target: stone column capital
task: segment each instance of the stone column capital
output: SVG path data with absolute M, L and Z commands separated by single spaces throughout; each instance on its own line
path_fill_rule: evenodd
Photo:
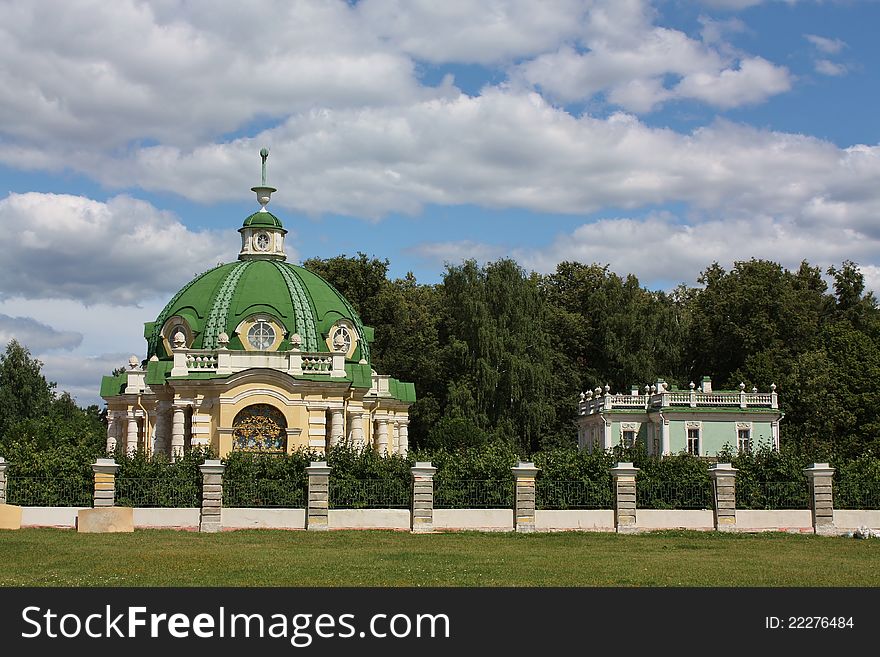
M 434 467 L 431 462 L 416 462 L 414 466 L 410 468 L 411 473 L 414 478 L 432 479 L 438 469 Z
M 714 479 L 721 477 L 735 477 L 739 469 L 734 468 L 731 463 L 715 463 L 709 469 L 709 475 Z
M 511 468 L 513 475 L 516 479 L 534 479 L 537 475 L 540 469 L 536 467 L 533 462 L 525 462 L 521 461 Z
M 613 479 L 624 478 L 635 478 L 640 470 L 639 468 L 634 467 L 632 462 L 620 462 L 611 468 L 611 474 Z
M 308 476 L 329 476 L 331 468 L 327 464 L 327 462 L 311 462 L 310 465 L 305 468 Z
M 813 479 L 817 477 L 831 477 L 835 471 L 835 468 L 829 466 L 829 463 L 813 463 L 807 468 L 803 469 L 804 474 L 809 478 Z
M 118 471 L 120 467 L 113 458 L 98 458 L 92 466 L 93 473 L 98 474 L 104 474 L 115 475 Z
M 198 466 L 202 475 L 223 475 L 226 466 L 218 459 L 207 459 L 202 465 Z

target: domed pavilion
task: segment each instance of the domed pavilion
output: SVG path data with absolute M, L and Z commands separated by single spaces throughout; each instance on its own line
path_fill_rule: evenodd
M 345 441 L 358 448 L 370 447 L 381 453 L 408 453 L 408 408 L 415 400 L 414 385 L 375 372 L 370 364 L 373 329 L 364 325 L 350 303 L 327 281 L 304 268 L 287 262 L 284 246 L 286 232 L 280 219 L 266 209 L 274 189 L 265 185 L 267 150 L 263 149 L 263 184 L 253 188 L 261 207 L 240 227 L 241 248 L 237 261 L 215 267 L 188 282 L 168 302 L 155 320 L 145 323 L 146 360 L 133 356 L 125 373 L 102 378 L 101 395 L 108 405 L 107 451 L 112 452 L 120 443 L 130 452 L 163 453 L 175 458 L 192 446 L 211 446 L 221 458 L 234 450 L 284 453 L 300 448 L 321 451 Z

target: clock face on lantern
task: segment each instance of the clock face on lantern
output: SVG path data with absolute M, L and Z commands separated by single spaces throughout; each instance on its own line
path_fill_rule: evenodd
M 270 236 L 266 233 L 258 233 L 255 238 L 255 248 L 260 251 L 265 251 L 269 248 L 270 240 Z

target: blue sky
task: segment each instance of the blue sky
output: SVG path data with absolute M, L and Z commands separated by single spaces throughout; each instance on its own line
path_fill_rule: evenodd
M 389 260 L 393 277 L 412 271 L 421 282 L 438 282 L 447 262 L 514 256 L 525 268 L 548 273 L 562 260 L 598 261 L 655 289 L 690 283 L 710 264 L 762 256 L 795 268 L 804 259 L 823 268 L 849 259 L 859 263 L 872 290 L 880 289 L 880 127 L 877 121 L 880 1 L 699 0 L 417 1 L 201 3 L 171 0 L 102 2 L 77 0 L 63 3 L 7 2 L 0 8 L 0 222 L 8 237 L 0 247 L 0 342 L 16 337 L 44 362 L 45 374 L 84 403 L 96 403 L 100 376 L 144 351 L 143 326 L 193 274 L 237 257 L 239 223 L 257 207 L 249 187 L 259 182 L 259 148 L 269 147 L 269 183 L 278 188 L 270 207 L 286 223 L 291 260 L 362 252 Z

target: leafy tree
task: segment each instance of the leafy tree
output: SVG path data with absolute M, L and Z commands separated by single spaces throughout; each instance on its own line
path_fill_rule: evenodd
M 46 380 L 41 371 L 42 361 L 32 358 L 28 349 L 14 339 L 8 343 L 5 353 L 0 355 L 0 439 L 7 437 L 11 430 L 22 421 L 40 418 L 46 415 L 49 411 L 54 397 L 53 390 L 56 384 Z
M 792 274 L 775 262 L 754 259 L 736 263 L 729 273 L 716 263 L 705 270 L 698 280 L 705 286 L 693 296 L 690 311 L 689 359 L 691 379 L 709 373 L 721 385 L 736 386 L 741 376 L 767 386 L 789 367 L 794 356 L 809 349 L 822 321 L 826 300 L 815 280 L 815 272 L 803 265 L 798 274 Z M 772 363 L 771 371 L 764 370 L 760 365 Z
M 443 301 L 440 336 L 448 381 L 446 416 L 467 418 L 476 426 L 512 440 L 526 450 L 534 448 L 554 421 L 554 410 L 549 400 L 552 375 L 552 339 L 547 326 L 548 310 L 534 277 L 529 277 L 513 260 L 503 259 L 482 267 L 472 260 L 457 266 L 448 266 L 441 288 Z

